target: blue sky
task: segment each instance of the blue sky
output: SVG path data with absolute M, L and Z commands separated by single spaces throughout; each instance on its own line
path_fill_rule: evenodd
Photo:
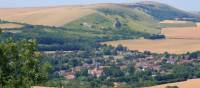
M 29 7 L 46 6 L 63 5 L 85 4 L 100 3 L 123 3 L 132 2 L 143 1 L 141 0 L 0 0 L 1 4 L 0 2 L 0 7 Z M 179 8 L 190 11 L 200 11 L 200 3 L 199 5 L 200 1 L 198 0 L 153 0 L 151 1 L 156 1 L 165 3 L 176 7 Z

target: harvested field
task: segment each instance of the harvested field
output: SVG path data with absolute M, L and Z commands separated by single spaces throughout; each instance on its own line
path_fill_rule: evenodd
M 3 23 L 5 24 L 0 24 L 0 28 L 5 29 L 15 28 L 19 28 L 23 27 L 23 25 L 11 23 Z
M 106 42 L 102 44 L 106 44 L 116 46 L 120 44 L 124 46 L 128 47 L 128 49 L 133 50 L 137 50 L 142 52 L 145 51 L 150 51 L 156 53 L 162 53 L 167 52 L 175 54 L 180 54 L 184 53 L 197 51 L 200 50 L 200 40 L 183 39 L 172 39 L 156 40 L 150 40 L 140 39 L 138 40 L 123 40 L 107 42 Z
M 67 23 L 77 19 L 83 16 L 85 16 L 92 13 L 96 12 L 96 10 L 95 8 L 106 6 L 110 6 L 107 4 L 100 4 L 98 5 L 77 6 L 65 6 L 49 7 L 31 8 L 1 8 L 0 11 L 0 19 L 13 22 L 28 23 L 28 24 L 39 25 L 56 26 L 61 26 Z
M 175 39 L 200 39 L 200 28 L 196 27 L 184 27 L 178 28 L 179 27 L 175 28 L 163 28 L 162 30 L 162 34 L 164 34 L 168 39 L 172 39 L 170 38 Z
M 181 82 L 171 83 L 161 85 L 149 87 L 147 88 L 166 88 L 168 86 L 178 86 L 180 88 L 199 88 L 200 86 L 200 79 L 192 79 L 190 80 Z

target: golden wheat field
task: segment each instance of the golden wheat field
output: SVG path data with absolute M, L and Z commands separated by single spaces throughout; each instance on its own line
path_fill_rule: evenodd
M 179 28 L 163 28 L 162 30 L 162 34 L 163 34 L 168 38 L 173 38 L 188 39 L 200 39 L 200 28 L 196 27 L 181 27 Z
M 183 39 L 172 39 L 156 40 L 152 40 L 141 39 L 137 40 L 123 40 L 107 42 L 103 43 L 106 44 L 116 46 L 120 44 L 124 46 L 128 47 L 128 49 L 133 50 L 137 50 L 142 52 L 145 51 L 150 51 L 156 53 L 162 53 L 167 52 L 176 54 L 180 54 L 190 52 L 196 51 L 200 50 L 200 40 Z
M 61 26 L 69 22 L 77 19 L 81 17 L 95 12 L 96 10 L 94 9 L 100 7 L 105 6 L 109 6 L 109 4 L 99 4 L 95 5 L 79 6 L 61 6 L 49 7 L 25 8 L 1 8 L 0 11 L 0 19 L 13 22 L 28 23 L 28 24 L 39 25 L 56 26 Z
M 67 7 L 63 6 L 64 7 L 60 6 L 62 7 L 51 7 L 31 8 L 23 8 L 5 9 L 0 9 L 0 16 L 2 20 L 11 21 L 17 22 L 26 23 L 37 25 L 42 25 L 55 26 L 59 26 L 64 24 L 70 21 L 77 19 L 82 16 L 92 13 L 93 11 L 94 10 L 83 7 L 79 6 L 75 7 L 65 6 Z
M 192 79 L 190 80 L 189 80 L 181 82 L 171 83 L 160 85 L 149 87 L 150 88 L 166 88 L 168 86 L 178 86 L 180 88 L 200 88 L 200 79 Z
M 4 29 L 7 28 L 7 29 L 12 28 L 19 28 L 23 27 L 23 25 L 11 23 L 6 23 L 4 24 L 0 24 L 0 28 Z

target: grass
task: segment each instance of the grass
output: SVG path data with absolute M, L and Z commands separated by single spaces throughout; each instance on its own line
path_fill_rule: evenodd
M 168 23 L 162 23 L 160 24 L 161 28 L 165 28 L 174 27 L 192 27 L 196 26 L 196 24 L 192 22 L 188 22 L 186 23 L 172 23 L 174 24 Z
M 160 31 L 158 21 L 154 20 L 151 16 L 142 11 L 137 9 L 133 9 L 125 7 L 118 5 L 120 6 L 115 6 L 107 8 L 106 7 L 97 9 L 98 12 L 91 14 L 87 16 L 82 17 L 79 19 L 69 23 L 63 26 L 63 27 L 72 29 L 90 31 L 99 31 L 99 32 L 103 30 L 112 30 L 110 31 L 122 30 L 127 29 L 131 31 L 145 33 L 153 34 L 157 34 L 161 32 Z M 115 28 L 114 24 L 116 20 L 117 18 L 122 25 L 120 29 Z
M 112 25 L 113 22 L 112 19 L 109 19 L 104 16 L 104 15 L 96 13 L 92 13 L 94 14 L 91 14 L 87 16 L 83 17 L 78 20 L 71 22 L 63 26 L 64 27 L 72 29 L 76 29 L 89 30 L 94 30 L 98 31 L 100 29 L 109 28 L 109 27 L 113 28 L 109 25 Z
M 103 13 L 107 16 L 110 16 L 119 18 L 119 19 L 123 24 L 128 26 L 131 30 L 141 32 L 150 33 L 155 34 L 160 32 L 158 27 L 158 23 L 157 21 L 153 19 L 153 17 L 147 14 L 141 10 L 137 9 L 128 8 L 120 6 L 114 6 L 116 7 L 104 8 L 99 9 L 97 10 Z

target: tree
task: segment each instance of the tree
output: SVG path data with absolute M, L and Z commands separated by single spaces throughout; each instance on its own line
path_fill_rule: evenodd
M 169 58 L 170 56 L 171 55 L 167 52 L 166 51 L 163 55 L 164 58 Z
M 192 67 L 191 67 L 188 65 L 179 65 L 175 66 L 172 70 L 173 72 L 176 76 L 176 78 L 178 78 L 182 80 L 188 79 L 192 74 L 193 72 Z
M 168 86 L 165 88 L 180 88 L 177 86 Z
M 46 78 L 47 79 L 48 74 L 48 70 L 50 66 L 49 64 L 45 64 L 41 62 L 41 54 L 35 50 L 37 50 L 36 44 L 37 45 L 35 41 L 31 41 L 25 40 L 17 42 L 12 41 L 12 39 L 10 39 L 6 41 L 0 43 L 0 87 L 3 88 L 30 88 L 30 86 L 36 85 L 43 82 Z
M 116 49 L 118 51 L 126 51 L 127 49 L 125 46 L 124 48 L 121 44 L 117 46 Z

